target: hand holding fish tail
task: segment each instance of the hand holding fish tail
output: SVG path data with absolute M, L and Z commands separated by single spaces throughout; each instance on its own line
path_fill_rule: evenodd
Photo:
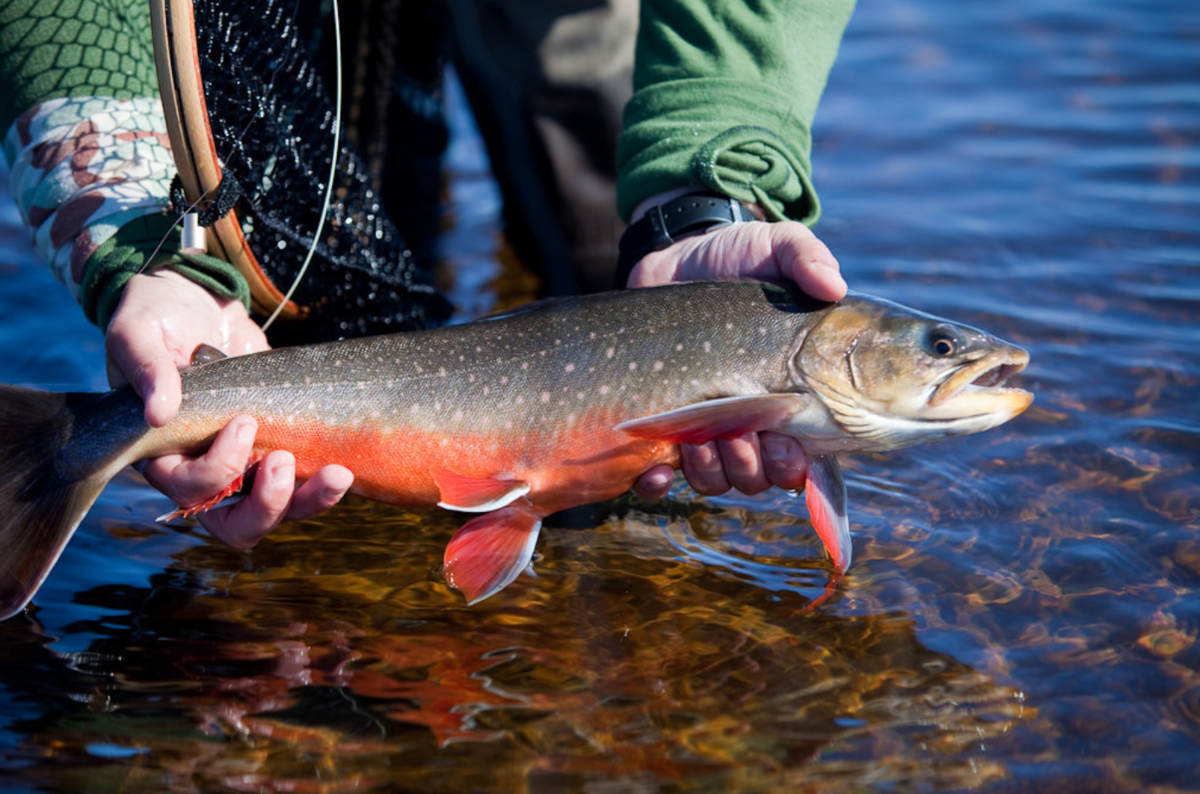
M 109 381 L 114 388 L 129 383 L 145 402 L 145 419 L 153 427 L 165 426 L 177 413 L 181 398 L 180 368 L 188 366 L 198 345 L 207 344 L 229 355 L 241 355 L 269 349 L 266 337 L 239 302 L 220 297 L 174 271 L 163 270 L 134 276 L 125 287 L 119 304 L 106 331 L 107 369 Z
M 179 368 L 189 365 L 197 346 L 205 343 L 235 356 L 269 349 L 265 336 L 240 303 L 221 298 L 170 270 L 131 278 L 109 326 L 106 339 L 109 380 L 114 387 L 129 382 L 145 402 L 145 418 L 152 427 L 164 427 L 178 412 L 181 400 Z M 353 475 L 342 466 L 326 466 L 297 489 L 295 481 L 295 460 L 289 452 L 275 451 L 262 458 L 250 493 L 240 501 L 196 514 L 199 522 L 215 539 L 240 550 L 253 546 L 282 521 L 312 517 L 339 502 L 353 483 Z M 251 453 L 257 427 L 253 418 L 244 416 L 233 419 L 204 454 L 197 456 L 173 454 L 146 461 L 142 473 L 153 486 L 182 506 L 198 505 L 221 491 L 255 463 Z

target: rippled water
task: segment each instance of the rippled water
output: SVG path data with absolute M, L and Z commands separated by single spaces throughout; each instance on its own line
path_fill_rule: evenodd
M 166 501 L 128 473 L 105 493 L 29 612 L 0 625 L 0 771 L 8 790 L 815 791 L 1190 791 L 1200 777 L 1200 409 L 1200 13 L 1192 2 L 898 0 L 860 5 L 821 109 L 815 159 L 826 213 L 820 228 L 856 288 L 989 328 L 1030 348 L 1035 407 L 1016 421 L 981 436 L 847 461 L 857 563 L 845 583 L 826 595 L 826 565 L 801 503 L 783 494 L 701 500 L 682 489 L 663 502 L 622 501 L 561 516 L 542 537 L 537 580 L 521 579 L 501 596 L 469 609 L 442 583 L 437 564 L 457 519 L 356 501 L 318 521 L 287 526 L 249 554 L 154 524 Z M 35 263 L 9 201 L 0 202 L 0 380 L 61 388 L 102 388 L 102 342 Z M 455 296 L 474 314 L 520 295 L 526 282 L 501 281 L 491 216 L 497 199 L 465 150 L 455 155 L 459 224 L 447 247 L 460 277 Z

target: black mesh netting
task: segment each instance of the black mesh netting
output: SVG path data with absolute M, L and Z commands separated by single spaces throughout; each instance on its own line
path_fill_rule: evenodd
M 384 170 L 407 183 L 389 192 L 409 199 L 394 215 L 407 221 L 423 257 L 414 257 L 407 235 L 397 228 L 374 186 L 365 160 L 346 144 L 356 131 L 343 136 L 333 196 L 316 254 L 292 299 L 310 312 L 302 322 L 277 322 L 271 329 L 272 342 L 291 343 L 429 327 L 447 320 L 451 306 L 432 285 L 433 258 L 426 239 L 436 226 L 438 156 L 445 144 L 444 126 L 438 116 L 436 53 L 421 54 L 425 67 L 411 75 L 396 58 L 399 1 L 350 4 L 348 21 L 343 9 L 343 44 L 350 67 L 344 74 L 344 120 L 374 125 L 376 133 L 396 134 L 391 149 L 398 157 L 375 156 L 376 178 Z M 234 175 L 243 194 L 236 209 L 249 245 L 265 274 L 285 293 L 301 267 L 320 219 L 330 162 L 335 108 L 318 65 L 331 64 L 332 24 L 318 0 L 197 0 L 194 7 L 200 64 L 210 124 L 225 173 Z M 379 8 L 390 25 L 378 24 Z M 373 17 L 361 11 L 374 4 Z

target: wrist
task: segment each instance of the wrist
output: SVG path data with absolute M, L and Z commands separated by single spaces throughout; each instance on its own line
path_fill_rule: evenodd
M 625 288 L 633 270 L 646 256 L 666 249 L 679 240 L 707 233 L 714 229 L 734 224 L 762 219 L 754 208 L 720 193 L 696 186 L 688 186 L 661 193 L 639 202 L 631 217 L 631 222 L 620 240 L 617 268 L 614 278 L 616 288 Z

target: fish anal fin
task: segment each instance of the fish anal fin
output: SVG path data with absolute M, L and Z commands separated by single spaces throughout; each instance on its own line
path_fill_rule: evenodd
M 166 523 L 179 518 L 190 517 L 209 510 L 215 507 L 222 501 L 241 490 L 244 484 L 245 474 L 238 476 L 219 492 L 211 497 L 193 505 L 184 507 L 158 517 L 156 521 L 160 523 Z
M 438 488 L 440 497 L 439 506 L 447 509 L 466 512 L 488 512 L 502 508 L 527 494 L 531 485 L 521 480 L 494 478 L 483 478 L 461 475 L 444 469 L 436 468 L 433 472 L 433 478 Z
M 780 393 L 721 398 L 702 402 L 665 412 L 621 423 L 614 428 L 637 437 L 679 443 L 698 444 L 717 439 L 735 438 L 746 433 L 782 428 L 788 420 L 804 408 L 804 401 L 798 394 Z
M 523 499 L 516 504 L 476 517 L 459 529 L 448 544 L 444 556 L 444 571 L 448 583 L 463 593 L 470 606 L 499 592 L 530 567 L 541 525 L 541 517 L 534 512 L 528 500 Z
M 836 456 L 828 455 L 813 458 L 809 463 L 805 488 L 806 502 L 814 529 L 824 544 L 838 574 L 844 573 L 852 562 L 852 544 L 848 520 L 846 487 Z

